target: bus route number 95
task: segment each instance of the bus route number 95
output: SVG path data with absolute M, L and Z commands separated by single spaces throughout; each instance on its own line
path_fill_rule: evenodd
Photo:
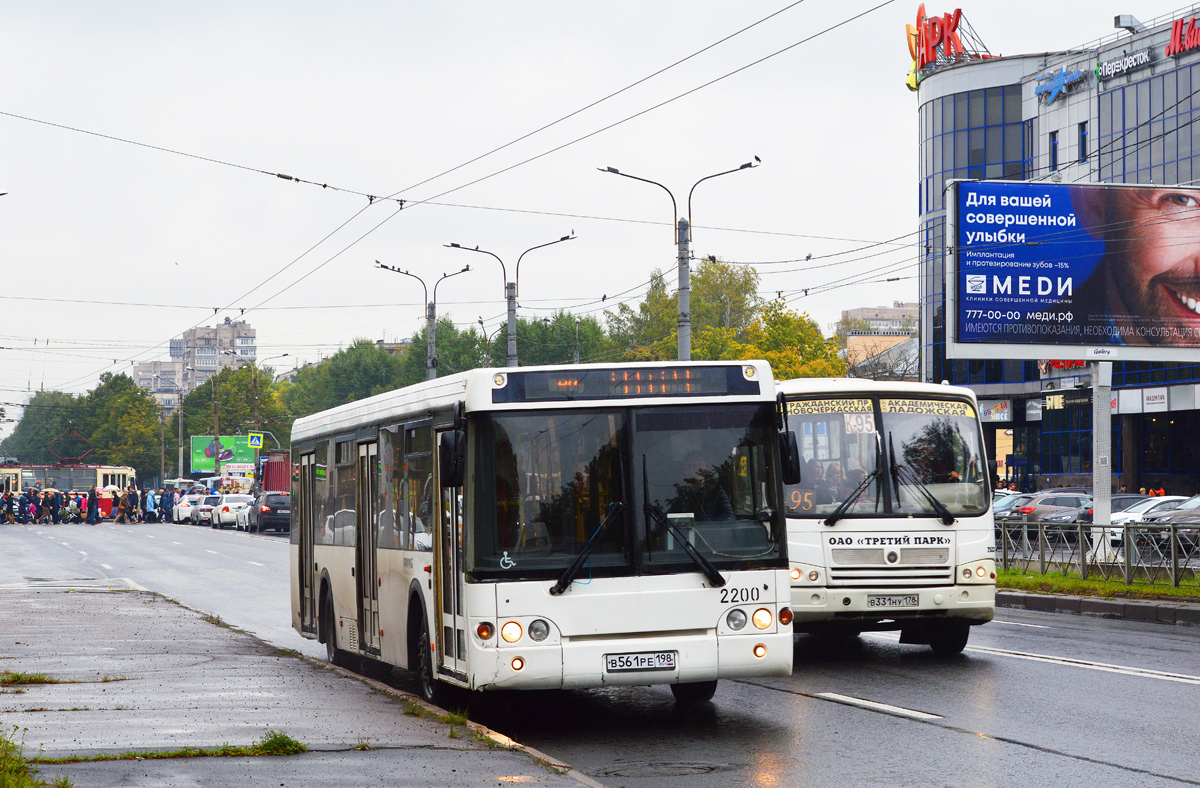
M 814 505 L 814 491 L 807 491 L 793 490 L 790 495 L 789 509 L 796 510 L 808 511 L 812 509 Z

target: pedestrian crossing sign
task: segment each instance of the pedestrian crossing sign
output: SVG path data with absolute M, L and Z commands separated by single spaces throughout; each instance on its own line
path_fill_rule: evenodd
M 263 434 L 261 433 L 248 433 L 248 446 L 255 449 L 262 448 Z

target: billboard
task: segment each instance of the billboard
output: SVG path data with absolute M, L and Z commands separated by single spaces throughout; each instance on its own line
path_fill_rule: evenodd
M 254 471 L 254 449 L 249 446 L 248 436 L 221 436 L 219 440 L 221 466 L 223 471 Z M 212 436 L 191 436 L 191 457 L 190 468 L 192 472 L 214 472 L 217 445 Z
M 947 226 L 947 248 L 952 250 L 947 279 L 948 322 L 947 355 L 956 358 L 1132 360 L 1200 360 L 1200 189 L 1125 185 L 992 181 L 955 181 L 953 211 Z

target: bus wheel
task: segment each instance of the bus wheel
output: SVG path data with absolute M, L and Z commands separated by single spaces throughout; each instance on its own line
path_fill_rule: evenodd
M 337 647 L 336 642 L 336 630 L 334 614 L 331 596 L 327 594 L 322 605 L 321 614 L 322 627 L 326 649 L 327 661 L 337 666 L 353 670 L 353 666 L 349 653 Z
M 717 680 L 690 683 L 678 683 L 669 685 L 677 703 L 684 704 L 696 704 L 710 701 L 714 696 L 717 686 Z
M 969 638 L 970 628 L 966 623 L 956 622 L 946 622 L 942 625 L 931 629 L 929 633 L 929 644 L 935 654 L 942 656 L 958 654 L 964 650 Z
M 417 645 L 417 675 L 421 697 L 427 702 L 436 705 L 441 705 L 446 693 L 446 687 L 442 682 L 435 678 L 433 668 L 433 655 L 426 623 L 422 621 L 420 634 Z

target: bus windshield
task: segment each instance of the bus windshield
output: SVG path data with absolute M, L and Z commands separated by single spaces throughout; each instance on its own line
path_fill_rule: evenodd
M 558 577 L 594 536 L 585 568 L 577 577 L 585 583 L 590 574 L 666 573 L 697 570 L 684 541 L 718 568 L 743 568 L 780 562 L 784 521 L 779 507 L 772 405 L 766 404 L 640 408 L 608 408 L 484 414 L 475 417 L 472 442 L 476 482 L 469 547 L 476 577 Z M 623 504 L 601 533 L 596 533 L 614 501 Z
M 802 463 L 802 483 L 786 487 L 788 517 L 827 518 L 842 506 L 842 517 L 977 515 L 987 510 L 988 488 L 978 418 L 973 407 L 966 401 L 907 397 L 842 397 L 795 400 L 787 402 L 789 426 L 796 436 Z

